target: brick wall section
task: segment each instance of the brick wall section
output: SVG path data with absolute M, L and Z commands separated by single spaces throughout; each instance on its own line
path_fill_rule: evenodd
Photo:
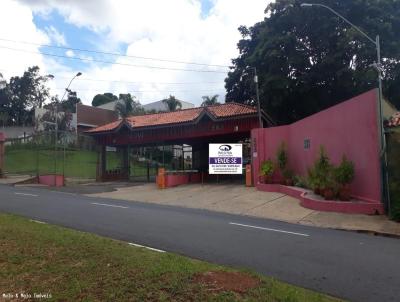
M 117 120 L 118 119 L 118 115 L 115 111 L 94 107 L 81 104 L 77 104 L 77 124 L 83 124 L 99 126 L 107 124 Z

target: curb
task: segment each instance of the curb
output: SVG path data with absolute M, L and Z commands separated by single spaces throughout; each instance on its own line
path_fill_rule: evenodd
M 400 234 L 397 234 L 382 232 L 370 230 L 356 229 L 353 230 L 351 229 L 335 228 L 331 228 L 340 231 L 353 232 L 370 235 L 373 236 L 377 236 L 391 238 L 400 239 Z

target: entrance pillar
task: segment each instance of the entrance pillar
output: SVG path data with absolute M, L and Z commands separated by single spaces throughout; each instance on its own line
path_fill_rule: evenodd
M 128 146 L 122 148 L 122 172 L 128 179 L 129 177 L 129 159 Z
M 4 134 L 0 132 L 0 178 L 4 177 L 4 166 L 5 148 L 4 144 L 5 142 L 5 138 L 6 138 Z

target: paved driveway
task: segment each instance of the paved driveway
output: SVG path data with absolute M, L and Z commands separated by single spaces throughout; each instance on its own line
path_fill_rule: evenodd
M 398 239 L 379 237 L 288 223 L 239 215 L 225 214 L 207 211 L 146 203 L 98 198 L 34 188 L 4 186 L 0 185 L 0 212 L 12 213 L 25 216 L 35 220 L 60 225 L 162 250 L 181 254 L 199 259 L 242 268 L 249 268 L 290 283 L 348 299 L 352 301 L 368 302 L 383 301 L 398 301 L 400 273 L 400 243 Z M 235 188 L 228 187 L 232 189 L 225 195 L 222 202 L 228 201 L 225 197 L 233 197 Z M 177 196 L 183 187 L 176 190 Z
M 161 190 L 157 188 L 155 184 L 144 184 L 136 186 L 116 188 L 116 191 L 88 195 L 92 196 L 108 198 L 178 206 L 190 208 L 204 209 L 227 213 L 245 215 L 316 226 L 343 229 L 369 231 L 400 235 L 400 224 L 388 220 L 386 216 L 376 216 L 348 214 L 315 211 L 300 206 L 299 200 L 281 193 L 265 192 L 258 191 L 253 187 L 247 187 L 237 184 L 208 184 L 204 185 L 198 184 L 185 185 Z

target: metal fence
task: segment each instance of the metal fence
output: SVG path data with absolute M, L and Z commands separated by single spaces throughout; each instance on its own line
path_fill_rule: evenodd
M 15 139 L 7 139 L 5 146 L 5 174 L 12 174 L 37 175 L 46 174 L 61 174 L 66 177 L 77 178 L 96 178 L 96 173 L 97 155 L 95 142 L 91 137 L 73 132 L 65 132 L 59 131 L 56 140 L 54 132 L 41 132 L 27 137 Z
M 90 179 L 96 179 L 97 165 L 99 158 L 95 141 L 92 137 L 86 135 L 73 132 L 58 131 L 58 136 L 56 140 L 54 131 L 46 131 L 22 138 L 14 139 L 7 139 L 5 150 L 5 174 L 12 174 L 29 175 L 58 174 L 63 175 L 67 178 Z M 139 147 L 129 146 L 129 170 L 130 180 L 137 181 L 154 181 L 159 167 L 164 167 L 168 170 L 182 170 L 191 168 L 191 150 L 184 152 L 182 147 L 178 146 L 155 146 Z M 119 169 L 123 164 L 123 155 L 120 148 L 111 147 L 107 147 L 106 162 L 106 166 L 107 170 Z
M 388 169 L 389 179 L 390 201 L 390 214 L 391 218 L 395 220 L 400 221 L 400 129 L 394 129 L 396 130 L 391 130 L 387 137 L 388 153 Z

